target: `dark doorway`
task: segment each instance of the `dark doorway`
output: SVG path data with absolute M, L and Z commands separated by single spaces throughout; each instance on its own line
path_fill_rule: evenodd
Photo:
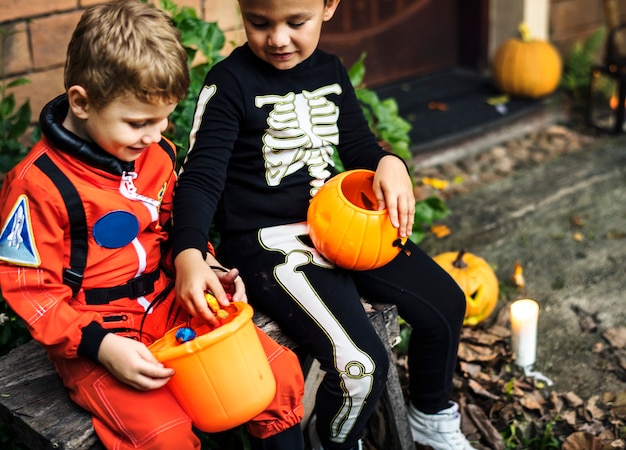
M 365 84 L 383 98 L 392 98 L 397 101 L 399 114 L 411 123 L 410 140 L 413 154 L 435 150 L 458 140 L 479 134 L 535 111 L 541 106 L 539 101 L 512 98 L 498 109 L 486 100 L 501 95 L 493 86 L 487 71 L 488 56 L 489 0 L 342 0 L 333 19 L 324 25 L 320 48 L 339 55 L 348 68 L 358 60 L 362 52 L 366 52 L 365 67 Z M 431 104 L 443 105 L 445 109 L 431 108 Z
M 488 0 L 344 0 L 340 4 L 333 19 L 324 25 L 320 47 L 341 56 L 346 66 L 350 67 L 360 56 L 362 52 L 368 53 L 365 61 L 366 75 L 365 82 L 370 88 L 459 66 L 480 70 L 484 69 L 487 52 Z

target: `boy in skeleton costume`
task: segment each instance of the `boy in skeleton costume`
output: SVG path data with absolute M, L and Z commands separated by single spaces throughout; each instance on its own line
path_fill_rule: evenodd
M 135 0 L 122 0 L 92 7 L 83 14 L 69 45 L 65 75 L 66 91 L 43 108 L 40 119 L 43 137 L 7 176 L 1 189 L 0 280 L 3 298 L 27 324 L 32 335 L 44 347 L 73 400 L 92 414 L 94 428 L 106 449 L 200 449 L 200 440 L 192 428 L 191 420 L 166 386 L 174 371 L 158 362 L 147 347 L 172 327 L 187 320 L 189 312 L 217 324 L 204 299 L 185 312 L 175 301 L 169 243 L 172 198 L 175 181 L 175 147 L 161 136 L 178 101 L 185 96 L 189 83 L 187 55 L 168 16 L 151 6 Z M 257 330 L 277 380 L 277 395 L 268 408 L 248 423 L 253 448 L 293 450 L 304 446 L 301 430 L 303 379 L 297 356 Z M 247 301 L 245 287 L 236 269 L 222 271 L 210 252 L 201 264 L 209 270 L 207 287 L 226 306 L 226 289 L 236 301 Z
M 177 272 L 176 287 L 180 302 L 194 303 L 206 288 L 208 272 L 199 271 L 212 222 L 221 235 L 219 258 L 239 268 L 246 281 L 251 304 L 269 315 L 320 363 L 326 374 L 316 395 L 313 447 L 329 450 L 357 448 L 367 420 L 384 388 L 389 364 L 387 353 L 361 306 L 360 298 L 397 304 L 401 316 L 413 326 L 409 352 L 411 404 L 409 409 L 414 440 L 437 449 L 471 449 L 460 429 L 458 405 L 450 401 L 459 337 L 465 310 L 464 296 L 454 281 L 413 243 L 383 268 L 360 272 L 342 270 L 327 262 L 310 243 L 306 219 L 309 202 L 325 181 L 336 173 L 332 156 L 336 150 L 346 169 L 365 168 L 375 170 L 374 187 L 379 208 L 387 208 L 400 237 L 411 234 L 415 202 L 408 169 L 400 158 L 381 149 L 369 129 L 344 67 L 338 58 L 317 49 L 322 24 L 333 16 L 340 0 L 238 0 L 248 41 L 211 69 L 198 96 L 196 113 L 190 136 L 191 146 L 175 191 L 173 247 Z

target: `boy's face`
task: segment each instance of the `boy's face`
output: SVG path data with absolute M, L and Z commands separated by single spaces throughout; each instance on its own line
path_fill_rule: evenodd
M 292 68 L 309 57 L 317 47 L 321 33 L 322 23 L 331 19 L 340 0 L 273 0 L 272 0 L 239 0 L 244 25 L 250 48 L 256 56 L 280 70 L 286 70 Z
M 136 160 L 148 146 L 161 140 L 161 134 L 166 128 L 168 124 L 168 117 L 176 107 L 176 103 L 160 103 L 155 105 L 138 100 L 135 96 L 125 96 L 117 98 L 103 108 L 94 108 L 85 97 L 72 92 L 72 87 L 68 93 L 71 111 L 78 120 L 65 120 L 63 125 L 83 139 L 94 142 L 108 153 L 123 161 L 128 162 Z

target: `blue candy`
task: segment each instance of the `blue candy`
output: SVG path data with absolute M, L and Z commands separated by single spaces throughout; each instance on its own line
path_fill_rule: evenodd
M 193 329 L 186 327 L 180 327 L 182 328 L 178 329 L 175 336 L 178 343 L 184 343 L 192 340 L 196 338 L 196 333 Z

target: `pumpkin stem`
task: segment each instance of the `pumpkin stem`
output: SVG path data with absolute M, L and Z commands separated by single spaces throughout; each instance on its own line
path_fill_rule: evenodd
M 456 258 L 452 263 L 455 268 L 462 269 L 467 267 L 467 262 L 463 261 L 463 257 L 466 253 L 466 249 L 461 249 L 458 253 Z
M 526 23 L 523 22 L 519 24 L 518 29 L 522 41 L 525 42 L 530 42 L 531 40 L 530 29 Z

